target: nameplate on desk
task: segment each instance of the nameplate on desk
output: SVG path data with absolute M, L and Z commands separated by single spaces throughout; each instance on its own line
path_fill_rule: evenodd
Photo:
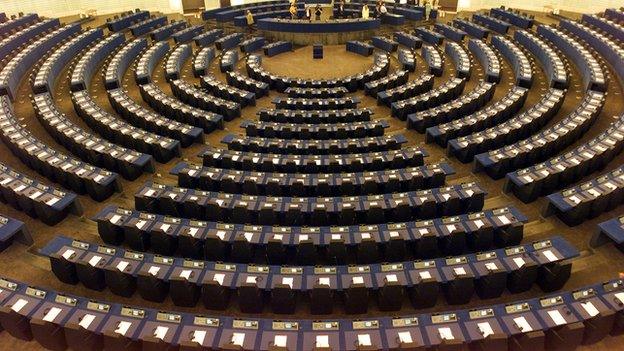
M 545 248 L 552 247 L 552 242 L 549 240 L 543 240 L 545 241 L 534 242 L 533 244 L 533 248 L 536 250 L 544 249 Z
M 272 324 L 272 329 L 275 330 L 298 330 L 299 328 L 299 324 L 298 322 L 286 321 L 273 321 Z
M 4 279 L 0 279 L 0 288 L 12 291 L 14 291 L 17 289 L 18 285 L 18 284 L 15 283 Z
M 312 325 L 312 329 L 316 331 L 327 330 L 338 330 L 339 328 L 339 322 L 337 321 L 314 321 Z
M 158 312 L 156 318 L 158 321 L 176 323 L 180 323 L 182 318 L 181 316 L 182 315 L 163 312 Z
M 464 256 L 460 257 L 456 257 L 448 258 L 444 261 L 447 263 L 445 264 L 450 266 L 453 265 L 466 264 L 467 262 L 467 258 Z
M 507 305 L 506 304 L 505 309 L 508 314 L 512 314 L 517 313 L 528 311 L 530 310 L 530 305 L 527 303 L 520 303 L 518 304 L 513 304 Z
M 494 316 L 494 311 L 491 307 L 486 309 L 471 310 L 470 309 L 469 314 L 470 319 L 480 319 Z
M 414 268 L 417 269 L 427 269 L 436 267 L 436 262 L 434 261 L 415 261 L 414 264 Z
M 55 302 L 66 305 L 71 306 L 76 306 L 77 302 L 77 299 L 75 298 L 62 295 L 61 296 L 60 294 L 55 297 Z
M 259 325 L 257 321 L 247 320 L 243 320 L 235 319 L 233 322 L 233 328 L 240 329 L 250 329 L 257 330 Z
M 433 324 L 437 324 L 453 322 L 457 322 L 458 318 L 456 314 L 454 313 L 449 313 L 447 314 L 434 314 L 431 316 L 431 320 Z
M 623 286 L 624 288 L 624 281 L 620 280 L 617 280 L 617 281 L 605 283 L 603 284 L 603 288 L 605 291 L 606 292 L 610 292 L 622 289 Z
M 204 268 L 205 264 L 205 262 L 203 261 L 194 261 L 185 259 L 183 262 L 183 266 L 189 268 Z
M 497 256 L 496 252 L 492 251 L 493 252 L 481 253 L 477 254 L 476 257 L 477 261 L 481 261 L 495 259 L 497 258 Z
M 265 274 L 269 273 L 270 267 L 268 266 L 263 266 L 249 265 L 247 268 L 247 272 L 252 273 L 260 273 Z
M 121 315 L 124 316 L 135 318 L 140 318 L 140 319 L 144 318 L 145 314 L 145 311 L 140 309 L 136 309 L 128 307 L 122 307 L 121 311 Z
M 25 294 L 27 295 L 41 299 L 45 298 L 48 292 L 31 287 L 27 287 Z
M 228 271 L 232 272 L 237 270 L 237 266 L 234 264 L 228 264 L 220 263 L 216 263 L 214 268 L 216 269 L 214 270 L 224 271 Z
M 87 309 L 94 311 L 103 312 L 107 313 L 110 309 L 110 305 L 96 302 L 92 301 L 89 301 L 87 304 Z
M 303 268 L 301 267 L 280 267 L 280 273 L 282 274 L 297 275 L 301 275 L 303 272 Z
M 348 273 L 352 274 L 361 273 L 366 273 L 370 272 L 370 266 L 349 266 L 348 269 Z
M 505 249 L 505 253 L 507 256 L 511 256 L 525 253 L 526 251 L 524 247 L 522 246 L 517 246 L 519 247 L 514 247 Z
M 172 265 L 174 261 L 173 258 L 168 257 L 164 257 L 156 255 L 156 256 L 153 257 L 153 262 L 159 264 L 168 265 Z
M 385 264 L 381 265 L 381 271 L 384 272 L 388 272 L 399 271 L 403 270 L 403 264 L 401 263 L 397 263 L 393 264 Z
M 126 251 L 124 254 L 124 258 L 140 261 L 142 261 L 144 258 L 144 254 L 140 253 L 133 252 L 129 251 Z
M 314 267 L 314 274 L 336 274 L 337 270 L 336 271 L 336 267 Z
M 582 290 L 578 290 L 573 292 L 572 295 L 575 300 L 579 300 L 581 299 L 588 298 L 596 296 L 595 290 L 593 288 L 589 288 L 589 289 Z
M 543 307 L 548 307 L 563 304 L 563 298 L 560 296 L 554 296 L 556 297 L 552 297 L 541 299 L 540 300 L 540 305 Z
M 88 250 L 89 248 L 89 244 L 87 243 L 82 242 L 75 240 L 73 240 L 71 244 L 71 246 L 77 248 L 85 250 Z
M 352 326 L 354 330 L 373 329 L 378 329 L 380 324 L 378 320 L 369 320 L 367 321 L 354 321 L 352 322 Z
M 396 318 L 392 319 L 392 323 L 393 327 L 403 327 L 414 326 L 418 326 L 419 322 L 417 317 L 410 317 L 406 318 Z
M 194 319 L 194 325 L 212 327 L 218 327 L 220 324 L 220 320 L 216 318 L 212 318 L 203 316 L 195 316 Z
M 115 255 L 116 251 L 116 249 L 104 246 L 100 246 L 97 248 L 97 252 L 102 254 L 111 255 Z

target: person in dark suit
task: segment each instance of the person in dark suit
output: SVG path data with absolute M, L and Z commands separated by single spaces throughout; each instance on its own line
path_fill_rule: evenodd
M 314 12 L 316 22 L 321 20 L 322 9 L 320 4 L 317 4 L 317 5 Z

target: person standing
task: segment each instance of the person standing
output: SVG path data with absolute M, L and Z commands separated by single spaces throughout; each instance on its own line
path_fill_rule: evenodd
M 253 15 L 250 10 L 247 10 L 246 13 L 246 20 L 248 29 L 250 33 L 253 31 L 254 20 Z
M 431 4 L 429 0 L 425 0 L 425 20 L 429 20 L 431 9 Z
M 297 6 L 296 1 L 293 1 L 290 6 L 289 11 L 289 12 L 291 15 L 291 19 L 296 19 L 297 17 Z
M 368 19 L 369 17 L 369 9 L 367 4 L 364 4 L 362 8 L 362 19 Z

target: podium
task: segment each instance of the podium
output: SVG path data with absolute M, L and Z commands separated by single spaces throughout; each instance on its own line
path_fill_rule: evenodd
M 322 44 L 317 43 L 313 45 L 313 59 L 322 59 L 323 57 L 323 48 Z

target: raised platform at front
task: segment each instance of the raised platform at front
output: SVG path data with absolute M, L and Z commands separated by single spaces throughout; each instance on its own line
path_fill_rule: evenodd
M 257 23 L 258 29 L 262 31 L 264 36 L 272 40 L 281 40 L 290 41 L 296 44 L 303 45 L 308 45 L 313 43 L 334 44 L 341 44 L 351 40 L 365 40 L 371 37 L 376 29 L 382 25 L 380 19 L 338 19 L 320 22 L 312 22 L 308 20 L 297 20 L 287 19 L 268 18 L 260 19 Z

